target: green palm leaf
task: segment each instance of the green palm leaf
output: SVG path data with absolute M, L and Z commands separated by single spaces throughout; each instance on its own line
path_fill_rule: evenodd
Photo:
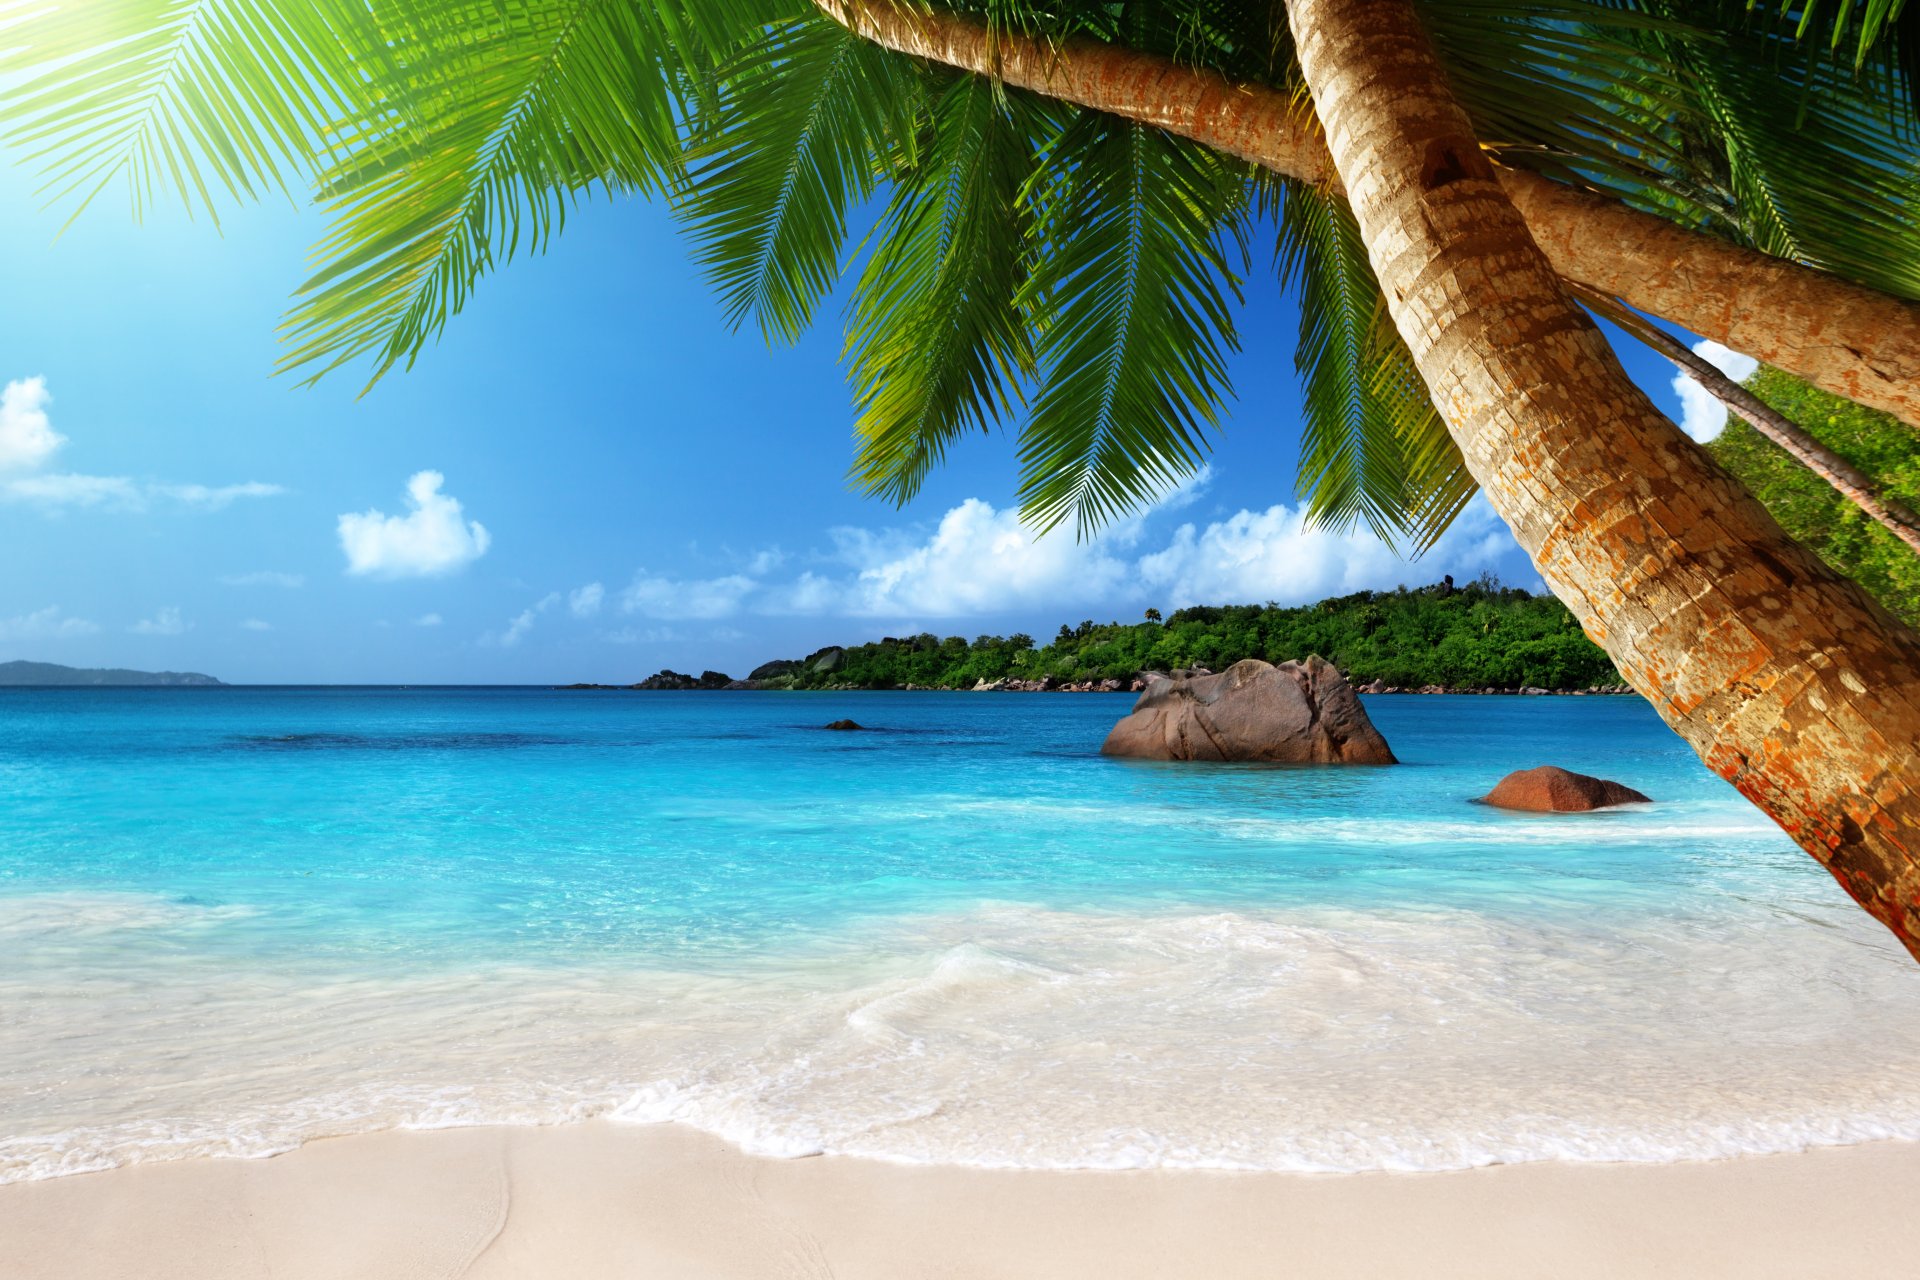
M 0 10 L 0 81 L 15 80 L 0 108 L 0 128 L 41 167 L 41 190 L 51 203 L 72 202 L 76 214 L 118 177 L 126 181 L 133 212 L 139 218 L 163 188 L 218 221 L 219 198 L 240 199 L 310 177 L 317 159 L 334 141 L 333 124 L 367 107 L 359 87 L 378 70 L 379 44 L 366 6 L 358 0 L 91 0 L 54 6 L 15 0 Z
M 816 306 L 839 277 L 848 206 L 868 198 L 894 149 L 913 140 L 925 90 L 918 66 L 818 16 L 773 24 L 722 68 L 716 108 L 698 120 L 690 193 L 681 207 L 698 247 L 696 257 L 714 283 L 730 326 L 752 314 L 766 339 L 792 342 L 809 326 Z
M 1043 104 L 1029 95 L 1001 88 L 978 76 L 954 77 L 931 103 L 926 134 L 912 166 L 895 175 L 895 190 L 878 241 L 858 284 L 849 320 L 847 351 L 859 414 L 856 432 L 861 446 L 852 472 L 860 488 L 901 504 L 911 499 L 953 440 L 968 430 L 983 430 L 1011 409 L 1022 378 L 1033 370 L 1032 345 L 1017 298 L 1026 281 L 1032 218 L 1021 197 L 1038 161 L 1034 141 L 1049 132 Z
M 1196 471 L 1208 450 L 1206 434 L 1231 390 L 1224 357 L 1239 344 L 1228 300 L 1238 298 L 1238 281 L 1223 251 L 1222 235 L 1240 232 L 1246 182 L 1246 168 L 1156 129 L 1083 112 L 1065 129 L 1044 168 L 1035 198 L 1041 216 L 1034 271 L 1023 296 L 1034 311 L 1041 387 L 1020 444 L 1022 515 L 1044 530 L 1071 516 L 1083 536 L 1145 504 Z
M 321 192 L 336 225 L 313 253 L 323 267 L 300 287 L 298 303 L 283 327 L 289 346 L 281 367 L 315 366 L 311 379 L 371 352 L 376 380 L 398 361 L 408 363 L 465 303 L 480 275 L 527 247 L 538 252 L 563 225 L 568 205 L 595 184 L 622 191 L 662 191 L 679 178 L 678 98 L 673 90 L 686 49 L 676 46 L 662 10 L 618 0 L 528 0 L 509 6 L 411 1 L 386 5 L 385 42 L 399 68 L 382 112 L 368 114 L 348 156 L 322 175 Z
M 1477 488 L 1431 401 L 1409 353 L 1390 321 L 1357 224 L 1343 200 L 1305 183 L 1286 182 L 1279 197 L 1279 266 L 1282 286 L 1296 289 L 1300 300 L 1300 332 L 1295 362 L 1303 381 L 1301 458 L 1296 482 L 1311 521 L 1342 529 L 1361 519 L 1390 546 L 1407 537 L 1418 552 L 1437 539 Z

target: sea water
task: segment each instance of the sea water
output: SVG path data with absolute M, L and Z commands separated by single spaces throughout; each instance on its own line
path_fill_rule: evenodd
M 1671 1161 L 1920 1135 L 1920 968 L 1804 854 L 1698 761 L 1636 698 L 1369 697 L 1368 709 L 1404 763 L 1390 768 L 1269 768 L 1116 762 L 1096 753 L 1126 697 L 939 694 L 688 694 L 490 689 L 264 689 L 0 691 L 0 1181 L 46 1177 L 159 1158 L 277 1153 L 316 1137 L 389 1128 L 610 1119 L 693 1124 L 756 1151 L 1027 1168 L 1437 1169 L 1537 1159 Z M 1506 771 L 1545 762 L 1615 778 L 1655 803 L 1588 815 L 1513 815 L 1473 803 Z M 866 732 L 822 731 L 847 716 Z

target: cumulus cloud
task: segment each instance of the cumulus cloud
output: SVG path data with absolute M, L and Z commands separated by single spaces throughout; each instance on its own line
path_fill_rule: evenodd
M 155 636 L 178 636 L 190 629 L 192 624 L 185 622 L 179 607 L 166 607 L 157 611 L 154 617 L 138 621 L 129 629 L 136 634 Z
M 577 618 L 589 618 L 599 614 L 605 594 L 604 585 L 596 581 L 571 591 L 568 596 L 569 610 Z
M 1407 562 L 1363 529 L 1340 532 L 1308 527 L 1302 511 L 1282 504 L 1202 524 L 1186 522 L 1161 540 L 1149 539 L 1146 516 L 1117 526 L 1085 543 L 1058 532 L 1041 537 L 1020 522 L 1017 513 L 972 498 L 949 510 L 929 534 L 840 528 L 822 565 L 783 580 L 744 574 L 704 579 L 676 579 L 642 572 L 621 595 L 622 612 L 657 620 L 717 620 L 741 614 L 850 616 L 894 619 L 947 618 L 1134 603 L 1176 608 L 1200 602 L 1303 602 L 1335 594 L 1451 575 L 1466 579 L 1493 568 L 1514 548 L 1511 537 L 1483 499 L 1476 499 L 1422 561 Z M 1187 506 L 1191 489 L 1172 492 L 1160 511 Z
M 39 466 L 66 441 L 53 429 L 45 407 L 52 401 L 42 376 L 8 381 L 0 395 L 0 469 L 30 468 Z
M 338 535 L 351 574 L 384 578 L 435 576 L 457 570 L 484 554 L 492 541 L 489 533 L 478 521 L 464 521 L 461 502 L 440 491 L 445 479 L 438 471 L 424 470 L 413 475 L 408 482 L 408 514 L 394 517 L 373 508 L 363 513 L 342 514 L 338 520 Z
M 1728 413 L 1723 404 L 1687 373 L 1676 373 L 1671 385 L 1680 402 L 1682 413 L 1679 425 L 1694 440 L 1704 443 L 1717 437 L 1724 429 Z M 1743 382 L 1757 370 L 1759 361 L 1710 340 L 1702 340 L 1693 346 L 1694 353 L 1737 382 Z
M 1362 527 L 1343 532 L 1308 526 L 1302 509 L 1277 504 L 1261 512 L 1243 511 L 1202 528 L 1190 523 L 1179 526 L 1165 548 L 1140 557 L 1137 577 L 1169 608 L 1230 601 L 1302 602 L 1361 590 L 1390 587 L 1406 580 L 1413 567 Z M 1512 544 L 1511 537 L 1483 497 L 1476 497 L 1419 564 L 1419 577 L 1433 580 L 1445 574 L 1470 578 L 1494 563 Z
M 263 632 L 273 630 L 272 623 L 256 618 L 249 618 L 239 623 L 240 629 L 256 632 Z
M 57 605 L 48 607 L 23 615 L 0 619 L 0 641 L 74 638 L 96 634 L 101 628 L 92 621 L 67 615 Z
M 1105 599 L 1116 595 L 1129 573 L 1129 565 L 1114 552 L 1139 536 L 1132 521 L 1087 544 L 1062 531 L 1043 536 L 1022 523 L 1016 509 L 998 510 L 980 499 L 969 499 L 944 514 L 930 539 L 903 547 L 897 539 L 846 529 L 837 533 L 840 559 L 856 567 L 855 577 L 842 588 L 837 612 L 858 616 L 960 616 L 1001 612 L 1072 600 Z M 795 602 L 819 608 L 818 583 L 808 583 Z
M 621 612 L 658 619 L 681 620 L 689 619 L 708 620 L 731 616 L 738 612 L 746 599 L 760 588 L 760 582 L 749 576 L 738 574 L 706 579 L 676 579 L 650 574 L 642 570 L 620 595 Z
M 304 575 L 275 571 L 256 571 L 245 573 L 224 575 L 218 580 L 224 585 L 235 587 L 267 586 L 288 589 L 296 589 L 305 585 Z
M 417 627 L 428 628 L 441 626 L 443 622 L 442 616 L 437 613 L 431 612 L 422 615 L 414 619 L 413 625 Z

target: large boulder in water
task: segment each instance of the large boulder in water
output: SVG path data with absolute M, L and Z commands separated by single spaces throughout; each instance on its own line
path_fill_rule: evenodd
M 1482 803 L 1506 809 L 1533 812 L 1581 812 L 1627 803 L 1650 803 L 1649 797 L 1619 783 L 1550 766 L 1542 766 L 1509 773 L 1482 799 Z
M 1304 662 L 1288 661 L 1277 666 L 1255 659 L 1242 660 L 1220 674 L 1178 673 L 1169 678 L 1150 679 L 1131 712 L 1113 728 L 1102 747 L 1102 754 L 1146 759 L 1341 764 L 1396 764 L 1387 743 L 1372 724 L 1353 689 L 1335 667 L 1315 655 Z

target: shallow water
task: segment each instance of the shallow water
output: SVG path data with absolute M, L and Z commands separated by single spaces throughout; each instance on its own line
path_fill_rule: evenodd
M 1806 856 L 1692 757 L 1637 699 L 1369 698 L 1369 709 L 1405 764 L 1388 770 L 1189 767 L 1105 761 L 1095 751 L 1128 699 L 1098 696 L 649 694 L 520 690 L 0 690 L 0 1181 L 197 1154 L 267 1154 L 322 1135 L 397 1127 L 614 1117 L 686 1121 L 757 1150 L 1026 1167 L 1444 1168 L 1526 1159 L 1673 1160 L 1920 1134 L 1920 970 Z M 1589 816 L 1509 815 L 1470 803 L 1508 769 L 1549 762 L 1626 781 L 1658 803 Z M 818 730 L 843 715 L 877 728 L 861 735 Z

